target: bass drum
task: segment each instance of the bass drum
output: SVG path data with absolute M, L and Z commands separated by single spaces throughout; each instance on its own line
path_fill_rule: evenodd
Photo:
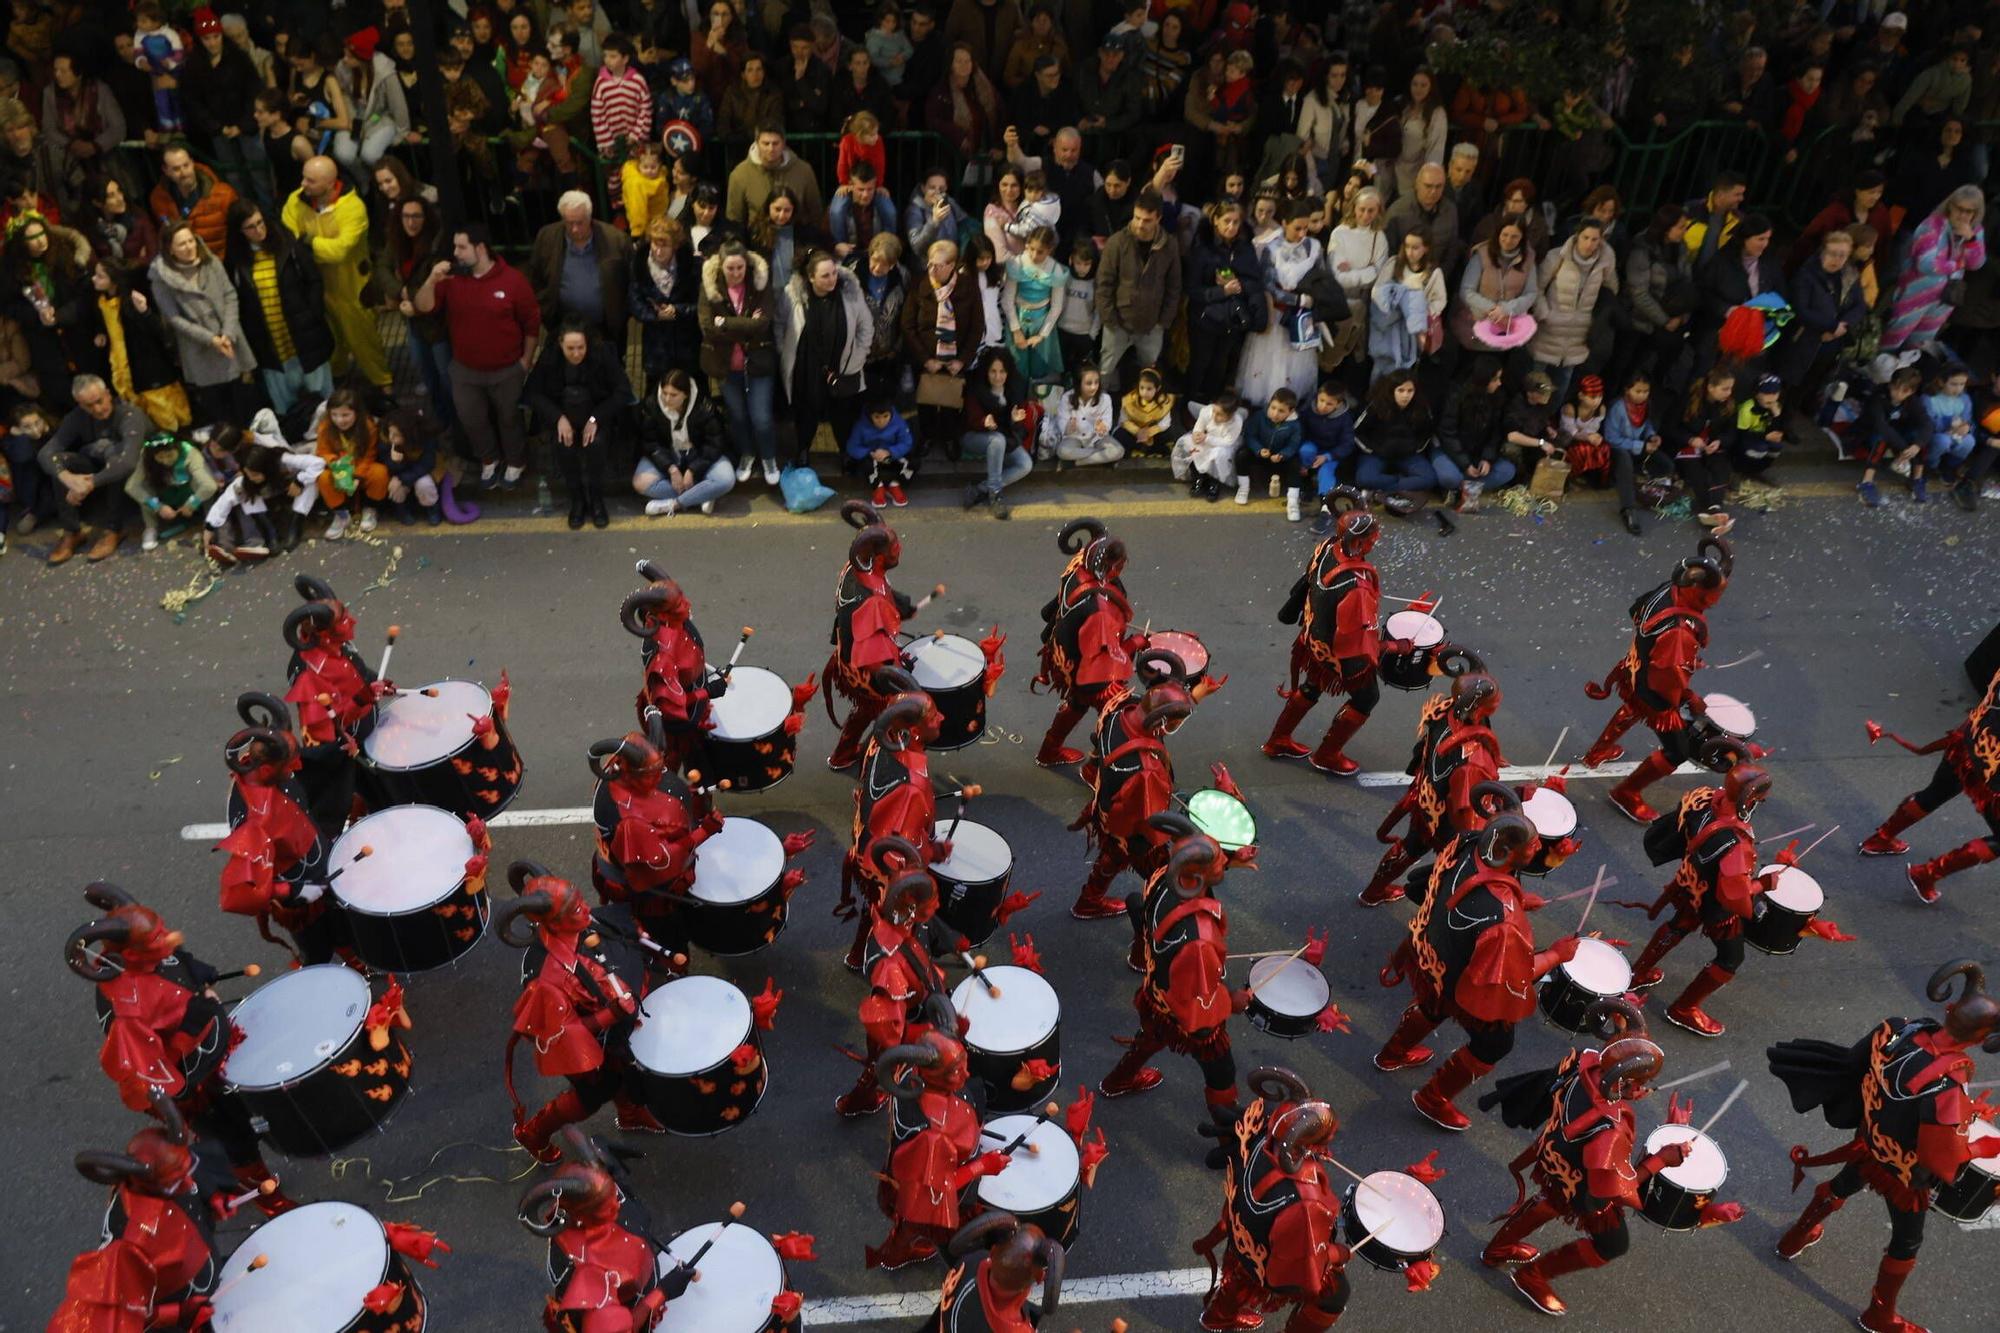
M 1588 1026 L 1586 1015 L 1591 1005 L 1599 1000 L 1624 994 L 1631 989 L 1632 969 L 1628 960 L 1611 944 L 1599 939 L 1585 938 L 1580 940 L 1576 955 L 1549 972 L 1543 981 L 1539 999 L 1540 1008 L 1549 1022 L 1566 1031 L 1581 1034 Z
M 964 1036 L 970 1071 L 985 1085 L 988 1112 L 1010 1111 L 1038 1105 L 1055 1092 L 1061 1081 L 1060 1001 L 1047 980 L 1032 970 L 1012 965 L 998 965 L 982 968 L 982 974 L 998 994 L 990 993 L 977 977 L 966 977 L 951 996 L 954 1011 L 968 1024 Z M 1039 1061 L 1046 1073 L 1029 1067 Z
M 710 1246 L 695 1270 L 700 1280 L 689 1282 L 683 1295 L 668 1303 L 655 1333 L 773 1333 L 802 1327 L 802 1321 L 784 1322 L 771 1308 L 788 1284 L 782 1257 L 764 1236 L 751 1226 L 711 1223 L 694 1226 L 671 1239 L 658 1259 L 658 1276 L 663 1280 L 676 1265 L 691 1261 L 704 1245 Z
M 952 841 L 952 856 L 928 866 L 939 889 L 938 917 L 975 947 L 984 943 L 997 930 L 999 906 L 1007 895 L 1014 858 L 1007 840 L 993 828 L 970 820 L 953 821 L 941 819 L 934 822 L 933 837 Z
M 715 725 L 702 734 L 700 771 L 704 785 L 728 780 L 732 792 L 752 792 L 770 789 L 792 774 L 795 765 L 797 738 L 784 729 L 793 705 L 790 687 L 775 673 L 760 667 L 740 666 L 730 672 L 724 693 L 710 702 L 709 716 Z
M 633 1077 L 642 1101 L 671 1133 L 695 1137 L 714 1136 L 736 1127 L 756 1111 L 768 1085 L 768 1071 L 749 1001 L 735 985 L 715 976 L 685 976 L 664 983 L 645 997 L 629 1040 Z
M 982 1131 L 981 1151 L 998 1151 L 1025 1133 L 1026 1141 L 1011 1153 L 1007 1170 L 979 1180 L 975 1198 L 983 1208 L 1009 1212 L 1022 1224 L 1033 1224 L 1068 1249 L 1074 1246 L 1079 1230 L 1082 1195 L 1081 1160 L 1076 1145 L 1062 1125 L 1024 1114 L 1003 1116 L 987 1121 Z
M 1389 615 L 1381 633 L 1384 639 L 1409 641 L 1412 649 L 1406 653 L 1382 652 L 1377 672 L 1384 683 L 1403 691 L 1423 691 L 1429 688 L 1431 679 L 1430 666 L 1433 653 L 1444 642 L 1445 628 L 1440 620 L 1424 612 L 1405 610 Z
M 919 687 L 930 694 L 943 719 L 938 740 L 926 747 L 932 752 L 953 751 L 979 742 L 986 729 L 987 696 L 985 686 L 986 659 L 978 644 L 959 635 L 941 634 L 912 642 L 906 650 L 912 661 L 912 674 Z
M 1969 1161 L 1962 1165 L 1955 1178 L 1934 1191 L 1932 1209 L 1959 1221 L 1971 1224 L 1983 1220 L 2000 1195 L 2000 1158 L 1988 1157 Z M 1986 1139 L 2000 1136 L 2000 1132 L 1988 1120 L 1973 1118 L 1967 1136 L 1975 1145 Z
M 785 928 L 789 907 L 781 883 L 785 870 L 782 839 L 764 823 L 742 817 L 727 817 L 721 829 L 696 848 L 694 876 L 683 915 L 690 942 L 712 954 L 728 957 L 748 955 L 771 945 Z
M 414 804 L 378 811 L 353 824 L 336 841 L 327 867 L 337 876 L 331 891 L 347 919 L 348 933 L 356 954 L 373 970 L 394 973 L 425 971 L 452 963 L 475 946 L 484 935 L 491 912 L 482 877 L 475 885 L 464 869 L 475 853 L 474 842 L 463 821 L 446 810 Z
M 1672 1143 L 1690 1143 L 1690 1154 L 1680 1166 L 1662 1168 L 1642 1187 L 1642 1215 L 1669 1231 L 1692 1231 L 1699 1227 L 1701 1213 L 1723 1187 L 1729 1174 L 1726 1157 L 1712 1138 L 1690 1126 L 1671 1124 L 1656 1128 L 1645 1140 L 1645 1154 L 1651 1156 Z
M 229 1021 L 241 1036 L 222 1065 L 221 1076 L 227 1089 L 243 1103 L 259 1136 L 289 1157 L 310 1157 L 328 1155 L 379 1129 L 408 1090 L 412 1058 L 395 1026 L 386 1029 L 386 1044 L 378 1050 L 371 1042 L 364 1023 L 374 999 L 367 979 L 342 964 L 321 964 L 286 972 L 258 988 L 236 1006 Z
M 210 1327 L 222 1333 L 418 1333 L 427 1326 L 426 1299 L 403 1258 L 390 1247 L 383 1225 L 369 1212 L 352 1204 L 328 1201 L 301 1205 L 263 1223 L 247 1236 L 223 1266 L 212 1304 Z M 393 1288 L 385 1300 L 376 1293 L 386 1285 Z
M 1289 1040 L 1307 1037 L 1317 1030 L 1318 1018 L 1331 1001 L 1330 985 L 1319 968 L 1301 958 L 1276 957 L 1258 960 L 1251 969 L 1249 983 L 1254 991 L 1247 1010 L 1251 1024 L 1274 1036 Z
M 1824 892 L 1815 878 L 1798 867 L 1773 865 L 1760 870 L 1759 876 L 1770 878 L 1771 887 L 1757 896 L 1755 916 L 1744 928 L 1744 942 L 1766 954 L 1788 955 L 1796 951 L 1805 932 L 1824 903 Z
M 523 765 L 503 719 L 495 716 L 491 696 L 483 686 L 469 681 L 447 680 L 383 698 L 377 705 L 375 726 L 363 743 L 356 785 L 371 809 L 407 804 L 429 804 L 466 818 L 490 819 L 513 802 L 522 781 Z M 476 719 L 491 720 L 492 730 L 484 739 L 473 734 Z

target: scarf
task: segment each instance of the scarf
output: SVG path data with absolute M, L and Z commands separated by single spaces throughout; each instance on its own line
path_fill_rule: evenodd
M 1635 429 L 1644 425 L 1648 417 L 1650 402 L 1634 404 L 1629 398 L 1624 401 L 1624 408 L 1629 421 Z
M 948 362 L 958 358 L 957 322 L 953 304 L 953 292 L 960 271 L 955 265 L 941 284 L 933 270 L 926 270 L 936 299 L 935 331 L 938 360 Z
M 73 91 L 65 92 L 59 88 L 54 90 L 59 126 L 64 134 L 72 139 L 94 138 L 102 127 L 95 84 L 81 80 Z
M 653 259 L 649 248 L 646 261 L 648 272 L 656 287 L 663 296 L 670 293 L 674 285 L 677 271 L 677 257 L 671 257 L 664 266 L 658 263 Z
M 1321 261 L 1323 252 L 1318 242 L 1309 235 L 1294 244 L 1286 241 L 1281 237 L 1267 246 L 1266 251 L 1280 285 L 1288 291 L 1296 291 L 1300 283 Z

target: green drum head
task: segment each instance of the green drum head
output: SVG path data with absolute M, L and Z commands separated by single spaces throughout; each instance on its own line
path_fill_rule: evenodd
M 1240 800 L 1218 789 L 1205 789 L 1196 792 L 1187 799 L 1187 813 L 1190 820 L 1202 832 L 1213 838 L 1228 852 L 1256 843 L 1256 825 L 1254 817 Z

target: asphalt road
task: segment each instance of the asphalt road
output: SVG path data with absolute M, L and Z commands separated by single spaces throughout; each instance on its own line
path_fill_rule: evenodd
M 69 1169 L 75 1149 L 120 1146 L 135 1126 L 100 1072 L 87 988 L 60 965 L 60 942 L 85 911 L 76 890 L 99 876 L 123 883 L 186 930 L 195 950 L 225 967 L 280 961 L 249 924 L 215 909 L 217 857 L 177 831 L 221 816 L 227 778 L 218 756 L 238 690 L 281 686 L 291 571 L 319 573 L 351 600 L 371 657 L 388 623 L 405 627 L 392 674 L 405 687 L 449 676 L 514 682 L 513 733 L 528 762 L 519 811 L 586 804 L 585 745 L 630 726 L 637 653 L 614 619 L 636 556 L 659 558 L 683 581 L 713 642 L 738 623 L 759 629 L 746 659 L 796 680 L 823 662 L 832 583 L 849 535 L 830 512 L 802 520 L 733 499 L 728 521 L 632 522 L 575 535 L 520 517 L 458 530 L 384 529 L 402 556 L 385 587 L 391 545 L 313 544 L 273 567 L 231 576 L 177 622 L 157 602 L 198 570 L 184 551 L 48 571 L 17 550 L 0 565 L 0 663 L 11 686 L 0 754 L 0 866 L 15 1074 L 0 1089 L 12 1181 L 0 1200 L 0 1328 L 39 1328 L 59 1295 L 68 1257 L 94 1241 L 105 1194 Z M 1755 706 L 1779 784 L 1760 827 L 1842 826 L 1808 863 L 1830 890 L 1829 913 L 1859 940 L 1750 962 L 1710 1007 L 1731 1029 L 1711 1043 L 1665 1027 L 1669 1079 L 1727 1058 L 1735 1067 L 1691 1086 L 1703 1115 L 1743 1076 L 1750 1090 L 1717 1129 L 1746 1218 L 1732 1228 L 1679 1237 L 1636 1220 L 1630 1257 L 1562 1284 L 1584 1330 L 1834 1328 L 1864 1303 L 1886 1217 L 1873 1198 L 1858 1199 L 1800 1265 L 1775 1261 L 1771 1243 L 1797 1207 L 1784 1150 L 1837 1136 L 1794 1115 L 1761 1061 L 1768 1042 L 1799 1034 L 1851 1041 L 1882 1015 L 1923 1011 L 1921 980 L 1949 955 L 1997 960 L 1990 868 L 1953 879 L 1940 907 L 1920 906 L 1895 862 L 1855 858 L 1852 846 L 1932 762 L 1865 744 L 1864 717 L 1926 740 L 1957 722 L 1972 699 L 1958 660 L 2000 614 L 1995 524 L 1939 505 L 1864 513 L 1830 483 L 1740 524 L 1736 583 L 1714 616 L 1714 661 L 1763 654 L 1706 682 Z M 1273 503 L 1206 508 L 1136 480 L 1024 491 L 1012 524 L 965 516 L 937 492 L 902 514 L 905 587 L 951 586 L 920 625 L 1013 635 L 987 741 L 935 765 L 987 788 L 976 815 L 1012 840 L 1016 888 L 1046 893 L 1024 916 L 1063 1000 L 1064 1084 L 1095 1083 L 1133 1023 L 1123 925 L 1073 923 L 1064 912 L 1083 871 L 1079 784 L 1030 762 L 1051 704 L 1028 693 L 1038 616 L 1062 561 L 1051 538 L 1066 518 L 1101 510 L 1132 547 L 1128 582 L 1143 619 L 1201 633 L 1231 680 L 1174 742 L 1184 786 L 1226 759 L 1261 823 L 1262 870 L 1227 880 L 1234 948 L 1292 947 L 1310 925 L 1331 929 L 1324 970 L 1356 1031 L 1285 1043 L 1239 1025 L 1239 1065 L 1290 1064 L 1341 1112 L 1340 1158 L 1362 1169 L 1399 1168 L 1441 1148 L 1445 1269 L 1428 1295 L 1356 1264 L 1347 1327 L 1533 1328 L 1541 1320 L 1475 1254 L 1513 1194 L 1504 1167 L 1523 1139 L 1483 1117 L 1462 1137 L 1436 1132 L 1407 1103 L 1419 1075 L 1382 1076 L 1368 1062 L 1404 1000 L 1374 982 L 1404 910 L 1361 911 L 1351 901 L 1378 853 L 1371 833 L 1395 795 L 1260 758 L 1291 634 L 1273 615 L 1310 544 Z M 737 1199 L 760 1230 L 816 1233 L 822 1258 L 793 1272 L 808 1300 L 934 1290 L 938 1268 L 866 1274 L 859 1255 L 887 1229 L 872 1202 L 884 1125 L 836 1120 L 828 1103 L 849 1081 L 857 985 L 837 962 L 848 929 L 830 918 L 852 787 L 821 765 L 833 733 L 815 702 L 797 775 L 771 793 L 727 799 L 725 812 L 820 834 L 786 934 L 763 956 L 698 964 L 755 991 L 771 976 L 787 995 L 767 1051 L 774 1077 L 763 1107 L 739 1130 L 713 1140 L 646 1140 L 637 1185 L 669 1231 L 716 1218 Z M 537 1327 L 541 1246 L 512 1221 L 528 1158 L 511 1146 L 499 1065 L 519 961 L 489 938 L 456 968 L 410 981 L 417 1088 L 381 1135 L 336 1162 L 274 1160 L 295 1198 L 343 1198 L 439 1231 L 454 1250 L 424 1281 L 439 1330 Z M 1607 712 L 1579 690 L 1624 651 L 1626 602 L 1694 546 L 1691 526 L 1658 524 L 1634 542 L 1601 503 L 1580 501 L 1544 522 L 1488 513 L 1443 538 L 1432 525 L 1392 523 L 1377 555 L 1390 593 L 1438 589 L 1452 637 L 1482 650 L 1507 689 L 1498 729 L 1515 763 L 1539 763 L 1567 725 L 1562 756 L 1579 755 Z M 1198 1071 L 1168 1055 L 1162 1091 L 1097 1108 L 1113 1150 L 1086 1205 L 1073 1278 L 1185 1269 L 1219 1202 L 1219 1181 L 1200 1164 Z M 1994 1328 L 2000 1239 L 1936 1218 L 1904 1308 L 1940 1331 Z M 1575 784 L 1587 845 L 1543 892 L 1577 890 L 1605 862 L 1621 897 L 1650 897 L 1662 880 L 1593 779 Z M 1068 1306 L 1044 1328 L 1191 1329 L 1198 1301 L 1185 1294 Z M 498 831 L 494 860 L 534 857 L 580 879 L 587 873 L 588 830 L 562 826 Z M 1398 769 L 1407 755 L 1416 700 L 1391 693 L 1352 751 L 1368 770 Z M 1960 802 L 1915 831 L 1925 854 L 1957 844 L 1979 826 Z M 1509 1067 L 1531 1069 L 1562 1054 L 1563 1033 L 1529 1022 Z M 1592 924 L 1639 942 L 1640 915 L 1600 904 Z M 1707 960 L 1697 939 L 1669 960 L 1672 988 Z M 1542 914 L 1545 937 L 1572 926 L 1572 902 Z

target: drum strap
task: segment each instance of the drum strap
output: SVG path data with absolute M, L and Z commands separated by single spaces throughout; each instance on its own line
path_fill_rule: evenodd
M 1179 905 L 1166 914 L 1152 932 L 1153 943 L 1163 943 L 1165 936 L 1184 920 L 1194 915 L 1204 913 L 1211 916 L 1219 923 L 1224 921 L 1223 905 L 1212 897 L 1204 895 Z
M 1107 755 L 1102 762 L 1104 768 L 1110 768 L 1118 764 L 1120 760 L 1137 753 L 1147 752 L 1166 755 L 1166 748 L 1162 742 L 1152 736 L 1146 735 L 1131 739 L 1118 746 Z

